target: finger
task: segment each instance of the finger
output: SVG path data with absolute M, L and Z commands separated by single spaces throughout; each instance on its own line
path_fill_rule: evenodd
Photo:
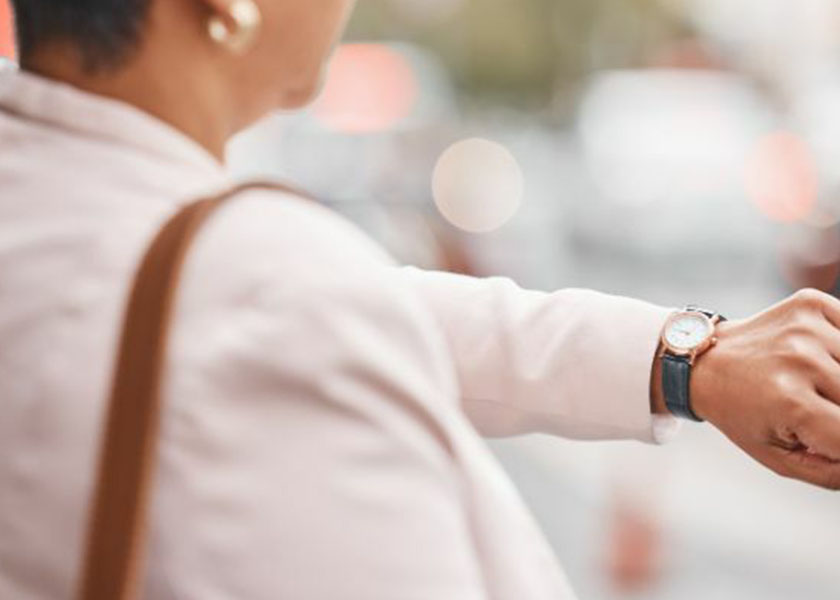
M 822 313 L 828 321 L 835 329 L 840 330 L 840 300 L 829 294 L 820 293 L 818 303 Z
M 793 450 L 781 448 L 776 448 L 764 462 L 771 469 L 784 477 L 801 481 L 831 490 L 840 490 L 840 462 L 831 460 L 822 456 L 814 455 L 802 449 Z
M 835 362 L 840 363 L 840 328 L 836 327 L 826 319 L 817 326 L 816 331 L 820 344 L 833 359 Z
M 836 405 L 840 405 L 840 349 L 839 347 L 836 356 L 831 349 L 827 349 L 826 354 L 820 356 L 815 359 L 816 367 L 816 373 L 814 376 L 814 384 L 819 395 Z
M 804 398 L 800 408 L 795 415 L 791 415 L 791 424 L 790 428 L 804 447 L 806 454 L 823 456 L 836 461 L 840 461 L 840 406 L 817 393 L 812 393 L 809 398 Z

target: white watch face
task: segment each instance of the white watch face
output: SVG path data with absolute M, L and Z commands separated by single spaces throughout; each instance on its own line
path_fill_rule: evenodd
M 665 336 L 666 340 L 672 347 L 683 350 L 692 350 L 698 347 L 710 337 L 714 332 L 714 328 L 710 320 L 703 315 L 687 313 L 679 315 L 672 321 L 667 330 Z

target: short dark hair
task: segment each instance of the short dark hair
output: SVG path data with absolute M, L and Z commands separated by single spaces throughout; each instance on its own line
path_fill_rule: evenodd
M 19 55 L 23 64 L 33 53 L 45 44 L 53 42 L 69 42 L 78 49 L 86 69 L 93 70 L 117 66 L 127 58 L 139 43 L 151 0 L 11 0 L 14 11 Z

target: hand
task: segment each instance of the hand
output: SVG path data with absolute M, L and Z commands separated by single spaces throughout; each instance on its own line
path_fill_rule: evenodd
M 840 490 L 840 345 L 840 301 L 826 294 L 812 290 L 803 290 L 772 308 L 746 320 L 719 324 L 717 345 L 699 358 L 693 370 L 691 384 L 692 405 L 697 414 L 717 427 L 737 445 L 757 460 L 779 474 L 834 490 Z

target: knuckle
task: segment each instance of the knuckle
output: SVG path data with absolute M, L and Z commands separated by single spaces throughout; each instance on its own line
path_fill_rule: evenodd
M 809 348 L 800 352 L 796 360 L 796 363 L 803 377 L 805 377 L 813 384 L 816 380 L 820 380 L 825 370 L 825 364 L 820 354 Z
M 781 349 L 786 356 L 797 358 L 803 357 L 810 353 L 813 347 L 813 343 L 810 335 L 798 330 L 796 331 L 789 331 L 783 334 L 780 340 Z
M 823 364 L 823 344 L 816 329 L 810 324 L 803 322 L 797 322 L 790 325 L 778 336 L 775 346 L 775 353 L 784 364 L 796 369 L 803 369 L 810 373 L 821 369 Z
M 821 370 L 821 359 L 819 353 L 814 351 L 814 344 L 807 337 L 799 336 L 792 336 L 779 341 L 774 353 L 777 364 L 775 369 L 776 373 L 773 379 L 776 386 L 781 389 L 798 388 L 797 384 L 802 382 L 803 377 L 810 378 Z
M 790 312 L 787 319 L 784 323 L 783 328 L 784 335 L 791 336 L 799 336 L 812 337 L 816 336 L 821 320 L 816 311 L 800 307 Z
M 827 294 L 818 290 L 810 288 L 806 288 L 798 291 L 792 296 L 793 304 L 798 308 L 808 310 L 817 310 L 825 305 Z
M 797 378 L 787 371 L 788 370 L 780 369 L 769 376 L 769 382 L 777 398 L 780 398 L 785 405 L 798 405 L 802 403 L 800 391 L 800 387 L 797 382 Z

